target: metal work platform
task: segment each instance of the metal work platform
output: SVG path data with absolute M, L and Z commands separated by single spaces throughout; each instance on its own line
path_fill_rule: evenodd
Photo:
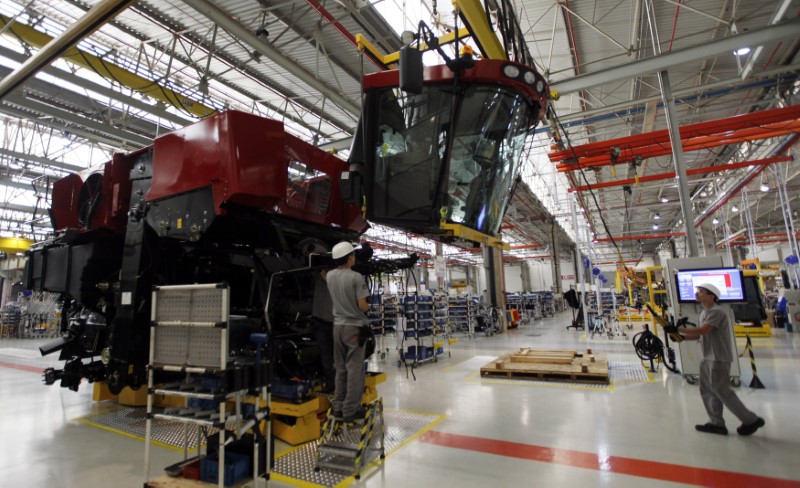
M 330 469 L 315 470 L 317 462 L 317 448 L 316 443 L 308 443 L 292 449 L 284 453 L 277 454 L 274 468 L 271 472 L 272 479 L 300 486 L 307 486 L 311 483 L 322 486 L 333 487 L 343 486 L 355 478 L 352 472 L 347 473 Z M 385 453 L 390 454 L 410 440 L 417 437 L 432 428 L 442 420 L 443 416 L 431 414 L 419 413 L 390 409 L 383 409 Z M 371 456 L 363 462 L 364 469 L 361 474 L 362 478 L 369 475 L 369 469 L 376 465 L 377 451 L 371 449 L 366 451 Z M 360 429 L 352 429 L 345 433 L 345 442 L 351 445 L 358 442 L 360 435 Z M 378 440 L 373 436 L 373 444 Z
M 377 398 L 367 406 L 364 419 L 357 423 L 348 423 L 340 418 L 336 418 L 329 414 L 324 426 L 322 435 L 317 444 L 317 460 L 315 466 L 315 471 L 329 470 L 338 471 L 354 475 L 355 479 L 361 479 L 362 468 L 378 457 L 382 460 L 385 458 L 385 423 L 383 417 L 383 405 L 382 398 Z

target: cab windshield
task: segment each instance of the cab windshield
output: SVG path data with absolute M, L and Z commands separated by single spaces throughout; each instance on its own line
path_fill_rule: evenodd
M 437 224 L 443 216 L 449 223 L 458 223 L 486 234 L 497 235 L 519 166 L 527 132 L 534 123 L 532 108 L 527 100 L 516 92 L 496 86 L 471 85 L 465 88 L 457 112 L 454 107 L 457 98 L 451 86 L 429 85 L 418 95 L 410 95 L 397 89 L 384 89 L 379 94 L 379 109 L 372 128 L 377 131 L 370 157 L 374 156 L 370 213 L 372 220 L 399 223 Z M 450 122 L 455 113 L 456 122 Z

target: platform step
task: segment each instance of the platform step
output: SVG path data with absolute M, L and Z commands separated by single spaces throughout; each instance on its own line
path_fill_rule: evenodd
M 354 459 L 357 455 L 357 447 L 340 446 L 332 445 L 322 445 L 318 447 L 319 452 L 325 454 L 329 454 L 335 456 L 339 456 Z
M 342 462 L 335 460 L 325 461 L 327 460 L 321 460 L 317 463 L 319 468 L 324 469 L 339 471 L 347 473 L 352 473 L 355 469 L 354 463 L 352 461 L 346 462 Z

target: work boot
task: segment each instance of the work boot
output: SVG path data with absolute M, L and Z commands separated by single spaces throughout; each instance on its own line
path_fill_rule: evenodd
M 763 418 L 758 417 L 755 421 L 749 424 L 743 424 L 737 428 L 737 433 L 742 436 L 747 436 L 751 435 L 757 431 L 757 430 L 765 425 L 765 422 Z
M 348 415 L 344 417 L 344 421 L 347 423 L 351 423 L 364 418 L 366 414 L 366 409 L 362 406 L 360 407 L 359 407 L 357 411 L 351 415 Z
M 717 434 L 722 435 L 727 435 L 729 430 L 724 426 L 719 426 L 709 423 L 704 424 L 695 425 L 695 429 L 700 432 Z M 753 432 L 756 430 L 754 428 Z

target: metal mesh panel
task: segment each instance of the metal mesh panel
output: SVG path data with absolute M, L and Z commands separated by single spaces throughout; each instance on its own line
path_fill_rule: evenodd
M 227 329 L 200 327 L 168 326 L 159 326 L 153 328 L 155 339 L 154 363 L 160 365 L 176 365 L 198 367 L 220 367 L 222 350 L 222 335 L 227 333 Z
M 158 324 L 153 328 L 154 340 L 153 363 L 159 365 L 216 368 L 221 367 L 226 355 L 228 328 L 208 327 L 212 324 L 228 322 L 228 288 L 212 284 L 207 285 L 182 285 L 161 287 L 157 289 L 154 304 L 155 309 L 153 320 Z
M 219 288 L 215 285 L 209 285 L 208 288 L 193 288 L 189 289 L 178 287 L 174 289 L 163 287 L 157 290 L 157 300 L 155 317 L 153 319 L 159 322 L 222 322 L 227 320 L 227 310 L 222 310 L 227 302 L 223 297 L 229 291 L 225 288 Z

